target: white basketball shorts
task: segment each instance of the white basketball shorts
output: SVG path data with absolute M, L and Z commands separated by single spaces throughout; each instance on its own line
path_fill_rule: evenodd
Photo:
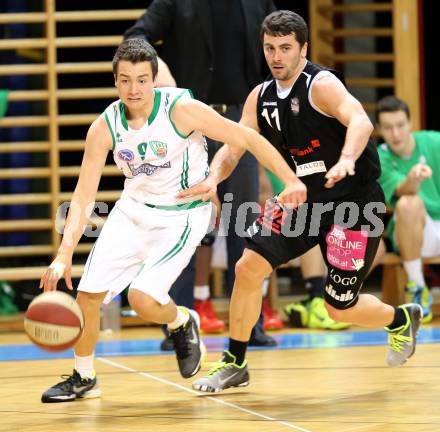
M 116 203 L 88 257 L 78 290 L 91 293 L 108 292 L 103 303 L 109 303 L 112 298 L 128 287 L 139 290 L 151 296 L 162 305 L 167 304 L 170 300 L 168 292 L 174 282 L 189 262 L 199 244 L 209 228 L 212 215 L 212 203 L 205 203 L 195 208 L 180 210 L 169 210 L 153 208 L 124 196 Z
M 426 213 L 426 217 L 421 253 L 421 257 L 426 258 L 438 256 L 440 255 L 440 221 L 434 220 Z M 394 229 L 393 235 L 395 244 L 398 245 L 396 230 Z

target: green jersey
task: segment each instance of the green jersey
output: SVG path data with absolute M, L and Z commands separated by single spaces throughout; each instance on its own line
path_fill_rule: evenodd
M 440 132 L 430 131 L 420 131 L 412 133 L 415 140 L 415 147 L 411 157 L 405 159 L 393 153 L 387 144 L 381 144 L 378 149 L 381 165 L 381 174 L 379 181 L 384 191 L 387 204 L 393 209 L 398 199 L 394 194 L 398 185 L 404 181 L 411 168 L 418 163 L 426 163 L 432 170 L 432 178 L 424 180 L 421 184 L 418 195 L 423 201 L 428 214 L 434 220 L 440 220 Z

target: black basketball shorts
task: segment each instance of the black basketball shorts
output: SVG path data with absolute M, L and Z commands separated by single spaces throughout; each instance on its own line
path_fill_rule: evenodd
M 268 201 L 263 212 L 248 230 L 247 247 L 262 256 L 275 268 L 282 264 L 302 255 L 318 243 L 328 268 L 328 272 L 324 295 L 326 302 L 338 309 L 350 308 L 356 304 L 361 287 L 374 259 L 383 230 L 383 219 L 385 208 L 383 191 L 377 183 L 373 183 L 368 189 L 357 197 L 347 200 L 323 203 L 305 203 L 296 210 L 283 208 L 274 198 Z

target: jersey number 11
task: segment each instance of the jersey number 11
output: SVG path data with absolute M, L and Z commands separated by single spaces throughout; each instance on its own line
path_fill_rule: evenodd
M 266 119 L 270 127 L 271 126 L 273 129 L 274 127 L 271 122 L 270 118 L 274 119 L 275 121 L 276 129 L 277 127 L 278 131 L 281 131 L 280 123 L 279 118 L 278 108 L 275 108 L 269 117 L 269 114 L 267 108 L 264 108 L 262 111 L 261 115 Z

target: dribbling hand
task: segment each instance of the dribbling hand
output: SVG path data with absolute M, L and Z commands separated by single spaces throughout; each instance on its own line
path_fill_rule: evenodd
M 46 270 L 42 276 L 40 281 L 39 288 L 44 290 L 45 292 L 50 291 L 56 291 L 58 281 L 64 276 L 66 283 L 67 287 L 71 290 L 73 289 L 71 278 L 71 272 L 72 262 L 71 258 L 63 255 L 58 255 L 55 259 L 51 264 Z

